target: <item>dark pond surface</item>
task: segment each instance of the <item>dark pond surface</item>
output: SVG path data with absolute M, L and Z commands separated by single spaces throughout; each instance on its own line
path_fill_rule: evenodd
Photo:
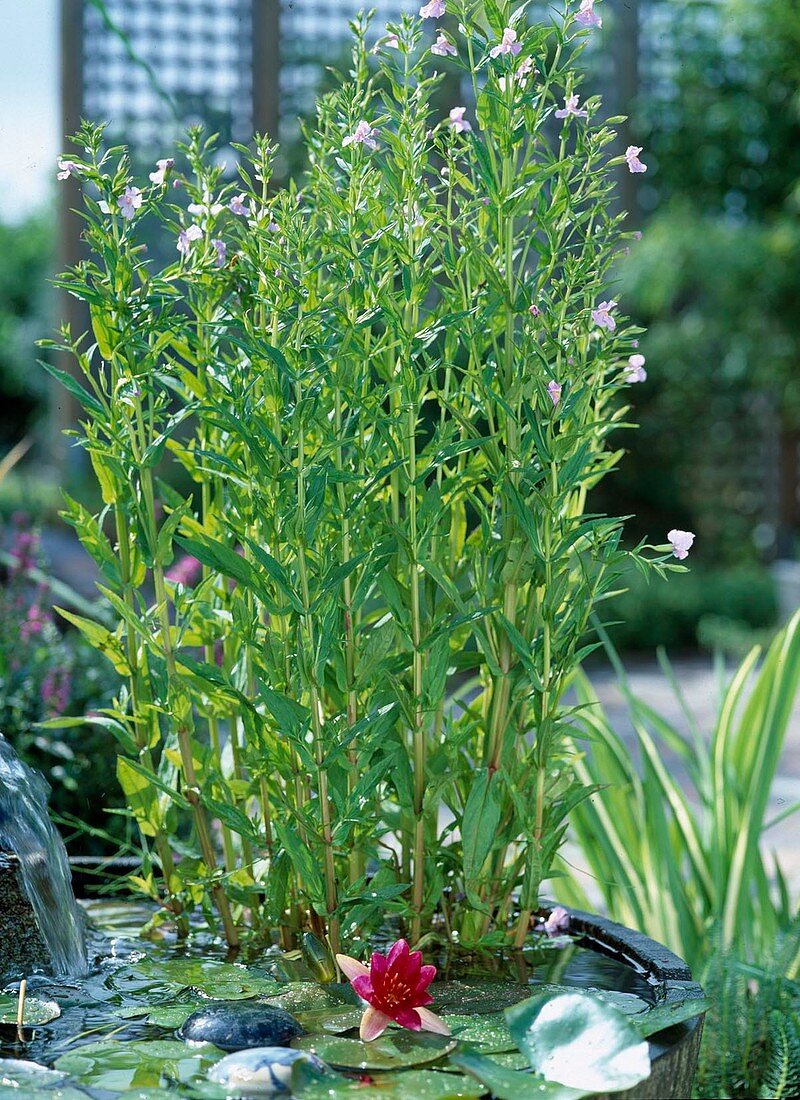
M 201 1085 L 209 1063 L 171 1067 L 167 1083 L 145 1065 L 141 1072 L 122 1065 L 116 1076 L 100 1072 L 96 1086 L 85 1075 L 75 1080 L 76 1065 L 83 1072 L 87 1066 L 66 1058 L 86 1045 L 108 1040 L 168 1044 L 151 1050 L 157 1055 L 180 1053 L 175 1033 L 188 1016 L 212 1000 L 274 999 L 307 1023 L 321 1020 L 327 1011 L 346 1021 L 359 1006 L 349 986 L 319 986 L 308 983 L 311 976 L 301 960 L 268 951 L 253 956 L 247 964 L 227 961 L 224 948 L 198 933 L 188 944 L 153 943 L 137 935 L 150 912 L 131 904 L 91 903 L 88 912 L 104 928 L 94 927 L 89 936 L 90 973 L 77 981 L 34 975 L 28 981 L 28 996 L 58 1003 L 62 1015 L 19 1036 L 14 1026 L 0 1026 L 0 1057 L 31 1061 L 67 1070 L 71 1076 L 59 1082 L 59 1091 L 4 1085 L 0 1067 L 0 1096 L 61 1097 L 66 1100 L 88 1095 L 102 1100 L 122 1094 L 149 1100 L 178 1095 L 224 1097 L 217 1087 Z M 448 966 L 432 990 L 435 1010 L 461 1014 L 496 1012 L 528 995 L 529 987 L 549 983 L 630 994 L 652 1003 L 657 991 L 646 975 L 621 961 L 571 943 L 527 956 L 525 968 L 501 965 L 488 978 L 485 965 L 475 962 Z M 221 1056 L 212 1047 L 212 1061 Z

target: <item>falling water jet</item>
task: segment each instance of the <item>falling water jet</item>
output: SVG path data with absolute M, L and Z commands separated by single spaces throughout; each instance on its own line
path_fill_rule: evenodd
M 69 866 L 65 846 L 47 814 L 48 786 L 43 778 L 21 761 L 5 738 L 0 733 L 0 979 L 7 981 L 23 977 L 33 969 L 42 969 L 60 976 L 76 975 L 86 972 L 86 962 L 82 916 L 73 896 Z

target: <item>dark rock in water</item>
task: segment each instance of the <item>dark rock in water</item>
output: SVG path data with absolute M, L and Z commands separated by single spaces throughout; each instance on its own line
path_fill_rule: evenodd
M 13 854 L 0 851 L 0 982 L 4 983 L 30 974 L 34 969 L 49 969 L 50 955 L 44 941 L 22 880 L 19 859 Z
M 228 1095 L 236 1097 L 261 1097 L 290 1092 L 291 1088 L 293 1065 L 303 1062 L 316 1076 L 322 1076 L 328 1067 L 315 1056 L 301 1051 L 276 1047 L 264 1047 L 230 1054 L 215 1064 L 209 1072 L 209 1079 L 225 1088 Z
M 259 1047 L 284 1047 L 302 1033 L 302 1028 L 296 1019 L 280 1007 L 258 1003 L 225 1001 L 214 1002 L 192 1014 L 177 1032 L 182 1040 L 198 1042 L 208 1042 L 227 1052 L 233 1052 Z

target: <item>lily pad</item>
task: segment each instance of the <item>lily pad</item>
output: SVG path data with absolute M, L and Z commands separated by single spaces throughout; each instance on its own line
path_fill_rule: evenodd
M 428 1070 L 410 1070 L 405 1072 L 374 1078 L 371 1083 L 342 1077 L 335 1079 L 327 1078 L 303 1088 L 296 1093 L 300 1100 L 335 1100 L 339 1097 L 362 1096 L 371 1100 L 457 1100 L 461 1098 L 476 1098 L 485 1094 L 485 1087 L 467 1076 Z
M 483 1015 L 448 1015 L 444 1017 L 451 1030 L 453 1037 L 461 1042 L 466 1042 L 476 1046 L 483 1054 L 517 1051 L 517 1045 L 512 1037 L 505 1019 L 501 1012 Z
M 223 1056 L 221 1051 L 210 1044 L 188 1046 L 178 1041 L 126 1041 L 108 1040 L 89 1044 L 61 1056 L 55 1063 L 55 1068 L 74 1077 L 78 1083 L 97 1090 L 126 1091 L 135 1088 L 161 1088 L 176 1083 L 188 1085 L 205 1080 L 206 1070 Z
M 61 1009 L 55 1001 L 46 1001 L 33 997 L 28 997 L 25 1002 L 24 1011 L 24 1026 L 33 1026 L 46 1024 L 61 1015 Z M 18 997 L 15 993 L 14 995 L 0 995 L 0 1025 L 17 1025 Z
M 650 1075 L 649 1047 L 629 1019 L 610 1005 L 585 993 L 572 993 L 536 996 L 505 1011 L 509 1028 L 520 1050 L 527 1055 L 534 1070 L 546 1079 L 574 1089 L 596 1092 L 616 1091 L 632 1087 Z
M 264 997 L 266 1003 L 277 1005 L 293 1014 L 327 1010 L 341 1012 L 349 1006 L 357 1007 L 361 1003 L 349 985 L 333 983 L 320 984 L 310 981 L 282 983 L 276 986 L 278 992 L 271 992 Z
M 143 958 L 114 972 L 110 979 L 112 987 L 126 992 L 137 986 L 146 991 L 148 980 L 155 981 L 173 991 L 190 988 L 216 1000 L 243 999 L 259 996 L 273 996 L 281 991 L 281 985 L 270 977 L 241 965 L 209 959 L 193 958 L 165 959 L 154 956 Z
M 456 1045 L 456 1039 L 434 1034 L 394 1030 L 367 1044 L 357 1039 L 332 1035 L 319 1035 L 303 1036 L 292 1041 L 292 1047 L 315 1054 L 328 1064 L 338 1068 L 360 1070 L 395 1070 L 423 1064 L 437 1060 L 454 1049 Z
M 326 1033 L 335 1034 L 340 1034 L 359 1027 L 362 1015 L 362 1010 L 358 1008 L 346 1008 L 340 1006 L 337 1008 L 318 1008 L 305 1011 L 296 1010 L 295 1015 L 305 1032 L 312 1034 Z
M 457 1014 L 478 1013 L 485 1013 L 488 1006 L 498 1011 L 531 997 L 531 987 L 526 984 L 499 981 L 457 980 L 432 984 L 429 991 L 434 998 L 434 1009 L 437 1013 L 448 1012 Z
M 577 1090 L 545 1079 L 538 1075 L 511 1069 L 499 1064 L 494 1058 L 490 1058 L 476 1051 L 464 1050 L 451 1056 L 451 1062 L 460 1068 L 468 1071 L 481 1082 L 496 1100 L 579 1100 L 591 1094 L 584 1090 Z
M 708 1009 L 710 1002 L 704 998 L 695 998 L 688 1000 L 664 1004 L 652 1007 L 646 1015 L 638 1016 L 632 1022 L 641 1036 L 645 1038 L 655 1034 L 667 1028 L 692 1019 L 704 1012 Z
M 637 1016 L 650 1011 L 652 1007 L 648 1002 L 634 994 L 589 987 L 586 992 L 628 1016 Z M 574 987 L 564 987 L 564 992 L 575 992 Z

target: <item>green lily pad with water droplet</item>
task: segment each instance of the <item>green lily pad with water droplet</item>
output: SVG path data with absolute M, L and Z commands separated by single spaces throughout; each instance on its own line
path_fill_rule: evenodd
M 483 1053 L 499 1053 L 515 1051 L 517 1048 L 504 1017 L 500 1012 L 481 1015 L 452 1015 L 448 1014 L 443 1017 L 450 1028 L 454 1039 L 474 1045 Z
M 164 959 L 157 956 L 150 956 L 121 968 L 111 975 L 110 981 L 114 988 L 127 991 L 138 984 L 142 986 L 141 991 L 145 993 L 147 980 L 152 980 L 171 990 L 193 988 L 210 998 L 221 1000 L 245 999 L 257 996 L 273 996 L 281 991 L 281 985 L 269 976 L 241 965 L 209 959 L 193 958 Z
M 27 997 L 25 1003 L 23 1024 L 27 1027 L 43 1025 L 55 1019 L 61 1015 L 61 1008 L 56 1002 L 41 1000 L 35 997 Z M 18 994 L 9 995 L 3 994 L 0 998 L 0 1024 L 17 1026 Z
M 223 1052 L 210 1044 L 188 1045 L 174 1040 L 125 1042 L 114 1040 L 107 1040 L 85 1045 L 63 1055 L 55 1062 L 55 1068 L 75 1078 L 78 1084 L 94 1089 L 120 1092 L 132 1089 L 164 1088 L 171 1084 L 190 1085 L 205 1082 L 206 1071 L 223 1056 Z
M 432 1070 L 410 1070 L 386 1076 L 378 1076 L 370 1083 L 341 1077 L 337 1079 L 327 1078 L 303 1088 L 297 1094 L 299 1100 L 336 1100 L 340 1097 L 363 1097 L 367 1100 L 458 1100 L 462 1098 L 476 1098 L 485 1094 L 485 1088 L 474 1080 L 461 1074 L 445 1073 Z
M 363 1014 L 361 1008 L 341 1008 L 317 1008 L 304 1011 L 295 1010 L 294 1014 L 306 1033 L 313 1034 L 325 1033 L 340 1034 L 358 1028 Z
M 634 994 L 589 987 L 584 991 L 595 997 L 626 1015 L 633 1016 L 648 1012 L 651 1006 L 648 1002 Z M 565 991 L 576 992 L 574 988 L 565 987 Z
M 334 1012 L 342 1012 L 350 1006 L 356 1007 L 362 1004 L 349 985 L 332 983 L 320 984 L 306 981 L 284 983 L 277 986 L 277 992 L 268 994 L 263 998 L 266 1003 L 276 1005 L 293 1014 L 327 1010 Z
M 490 1011 L 497 1011 L 513 1005 L 530 997 L 533 990 L 529 985 L 500 981 L 491 981 L 466 979 L 435 983 L 428 990 L 434 998 L 433 1010 L 439 1014 L 450 1012 L 454 1014 L 486 1013 Z
M 292 1047 L 315 1054 L 331 1066 L 355 1070 L 395 1070 L 423 1064 L 437 1060 L 452 1051 L 456 1045 L 456 1039 L 425 1032 L 417 1033 L 409 1031 L 392 1030 L 367 1044 L 358 1039 L 332 1035 L 317 1035 L 303 1036 L 292 1041 Z

